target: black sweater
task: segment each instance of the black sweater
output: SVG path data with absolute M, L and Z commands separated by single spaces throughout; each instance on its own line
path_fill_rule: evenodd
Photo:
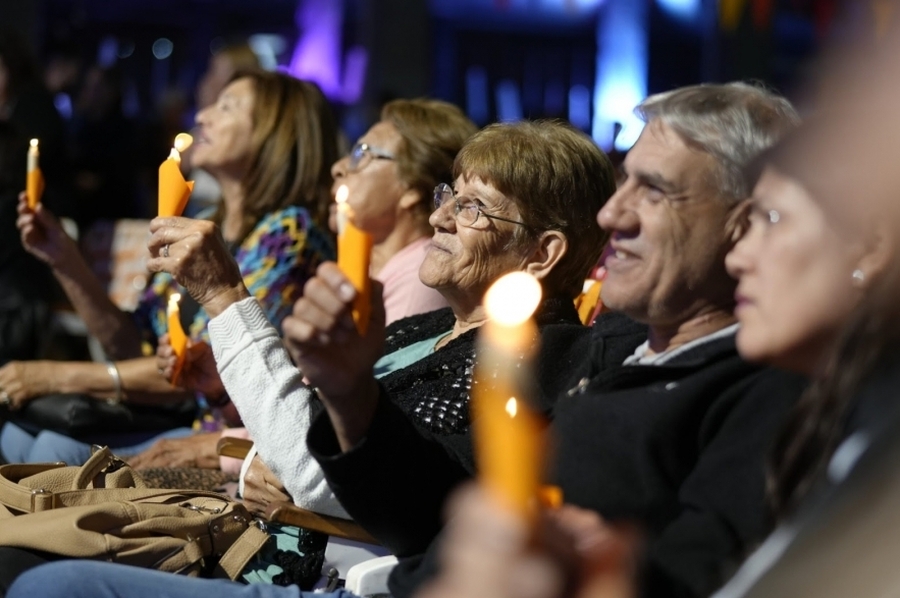
M 557 380 L 570 378 L 571 392 L 558 392 L 553 425 L 557 446 L 554 476 L 568 502 L 599 511 L 606 518 L 637 520 L 648 534 L 648 556 L 641 577 L 644 594 L 652 596 L 706 596 L 720 584 L 746 552 L 770 530 L 771 522 L 764 501 L 764 455 L 777 427 L 800 392 L 803 383 L 798 378 L 745 363 L 736 354 L 733 337 L 710 342 L 685 352 L 664 365 L 622 366 L 622 362 L 646 337 L 646 329 L 619 316 L 600 317 L 591 334 L 559 339 L 550 329 L 541 336 L 548 349 L 543 356 L 556 355 L 566 365 L 558 366 Z M 383 395 L 367 437 L 351 451 L 341 454 L 327 416 L 317 418 L 308 435 L 309 448 L 321 464 L 331 487 L 349 513 L 402 560 L 390 578 L 390 589 L 395 597 L 408 596 L 435 568 L 434 540 L 440 528 L 441 506 L 449 491 L 471 473 L 435 438 L 426 437 Z

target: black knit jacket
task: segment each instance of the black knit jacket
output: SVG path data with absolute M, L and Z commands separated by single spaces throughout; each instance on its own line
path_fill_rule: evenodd
M 469 397 L 475 360 L 475 342 L 477 331 L 476 327 L 453 340 L 439 350 L 412 364 L 382 377 L 380 382 L 386 394 L 413 423 L 422 434 L 439 442 L 470 472 L 474 472 L 474 460 L 469 432 Z M 392 352 L 452 330 L 456 318 L 449 307 L 402 319 L 390 325 L 386 332 L 385 355 Z M 554 338 L 564 338 L 566 347 L 577 339 L 587 339 L 590 333 L 588 328 L 581 325 L 571 300 L 567 298 L 551 298 L 544 301 L 535 316 L 540 332 L 552 328 Z M 537 369 L 537 375 L 542 397 L 554 397 L 568 382 L 568 374 L 562 379 L 558 368 Z M 542 351 L 557 353 L 563 348 L 555 344 L 551 347 L 542 347 Z M 551 406 L 543 398 L 537 407 L 546 413 Z

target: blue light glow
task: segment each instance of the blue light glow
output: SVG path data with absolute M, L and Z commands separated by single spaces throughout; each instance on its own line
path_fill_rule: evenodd
M 174 46 L 173 42 L 167 38 L 159 38 L 152 44 L 152 53 L 157 60 L 162 60 L 168 58 L 172 53 Z
M 647 56 L 647 16 L 645 3 L 626 0 L 611 0 L 602 13 L 597 30 L 597 72 L 594 93 L 594 117 L 592 131 L 593 138 L 603 148 L 609 150 L 613 145 L 616 123 L 621 124 L 622 130 L 615 139 L 616 149 L 627 150 L 636 141 L 643 127 L 643 123 L 633 112 L 634 108 L 647 94 L 648 61 Z
M 700 15 L 701 9 L 701 0 L 656 0 L 661 9 L 673 17 L 683 20 L 694 20 Z
M 476 123 L 483 124 L 489 120 L 488 90 L 487 73 L 483 67 L 473 66 L 466 71 L 466 108 L 468 116 Z
M 506 79 L 498 83 L 496 89 L 496 103 L 498 120 L 502 122 L 509 122 L 521 120 L 523 117 L 521 98 L 518 85 L 514 80 Z
M 569 111 L 569 120 L 571 124 L 580 129 L 588 129 L 591 125 L 590 111 L 591 95 L 587 87 L 580 85 L 575 85 L 569 91 Z

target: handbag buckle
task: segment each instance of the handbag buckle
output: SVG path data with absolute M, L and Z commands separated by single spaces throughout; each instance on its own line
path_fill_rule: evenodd
M 222 509 L 217 507 L 208 507 L 197 505 L 193 505 L 187 502 L 179 505 L 190 510 L 198 512 L 205 512 L 213 514 L 218 514 L 222 512 Z

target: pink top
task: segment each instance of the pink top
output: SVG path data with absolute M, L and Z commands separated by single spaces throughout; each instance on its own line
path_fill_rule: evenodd
M 448 306 L 447 302 L 439 292 L 424 285 L 418 277 L 419 268 L 423 261 L 431 239 L 424 237 L 406 246 L 389 260 L 375 278 L 384 285 L 384 300 L 387 325 L 402 318 L 439 309 Z

